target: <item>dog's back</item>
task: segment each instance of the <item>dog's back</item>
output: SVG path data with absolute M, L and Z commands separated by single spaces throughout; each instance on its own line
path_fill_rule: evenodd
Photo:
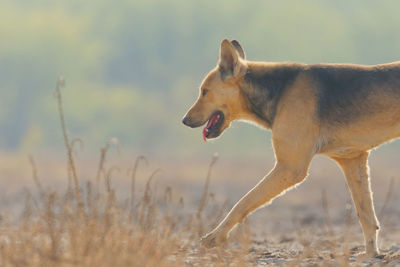
M 394 63 L 374 66 L 350 65 L 326 64 L 310 65 L 307 69 L 316 84 L 316 92 L 318 100 L 318 118 L 323 122 L 346 124 L 370 116 L 374 114 L 383 112 L 388 108 L 400 108 L 399 105 L 392 106 L 393 101 L 400 104 L 400 63 Z

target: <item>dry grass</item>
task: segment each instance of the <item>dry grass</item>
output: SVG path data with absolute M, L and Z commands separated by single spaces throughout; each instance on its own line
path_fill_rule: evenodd
M 193 199 L 187 200 L 175 194 L 175 190 L 169 185 L 161 187 L 155 181 L 161 170 L 157 168 L 149 174 L 145 183 L 141 185 L 142 191 L 138 191 L 137 178 L 138 169 L 144 165 L 148 165 L 148 160 L 143 156 L 139 156 L 133 163 L 131 168 L 118 166 L 107 162 L 107 156 L 110 148 L 118 147 L 117 140 L 110 140 L 101 150 L 100 159 L 94 171 L 95 175 L 85 184 L 80 179 L 73 151 L 74 145 L 82 141 L 76 140 L 70 141 L 66 128 L 62 107 L 61 88 L 64 82 L 60 79 L 57 84 L 56 95 L 59 106 L 60 119 L 67 155 L 66 169 L 68 180 L 66 188 L 62 191 L 49 189 L 40 177 L 38 168 L 33 157 L 29 156 L 35 191 L 26 189 L 24 211 L 15 219 L 1 211 L 0 222 L 0 266 L 182 266 L 242 266 L 247 265 L 334 266 L 385 264 L 394 266 L 400 264 L 400 250 L 389 237 L 400 239 L 400 228 L 389 228 L 391 218 L 396 218 L 388 213 L 395 181 L 391 180 L 379 214 L 384 217 L 386 229 L 385 257 L 362 262 L 355 257 L 356 253 L 362 249 L 362 236 L 353 210 L 348 202 L 344 213 L 335 214 L 331 195 L 323 190 L 318 203 L 306 210 L 300 218 L 292 217 L 291 227 L 284 227 L 281 214 L 285 212 L 282 207 L 291 212 L 290 208 L 300 210 L 296 198 L 292 195 L 290 202 L 283 205 L 278 204 L 263 218 L 260 213 L 250 219 L 256 218 L 251 223 L 247 220 L 235 229 L 226 245 L 212 249 L 206 249 L 200 246 L 199 239 L 220 221 L 231 205 L 217 199 L 211 191 L 210 180 L 217 156 L 213 157 L 209 166 L 200 198 L 194 206 Z M 118 196 L 118 191 L 113 185 L 113 178 L 117 173 L 126 175 L 129 179 L 129 197 Z M 316 218 L 309 214 L 311 209 L 320 209 L 322 217 Z M 340 216 L 345 218 L 338 222 Z
M 34 197 L 32 193 L 27 192 L 25 210 L 16 224 L 9 223 L 5 218 L 1 222 L 0 242 L 1 246 L 1 266 L 53 266 L 68 265 L 91 266 L 145 266 L 183 264 L 188 261 L 196 255 L 196 262 L 200 263 L 211 262 L 212 258 L 203 257 L 201 252 L 196 252 L 197 241 L 205 228 L 209 229 L 219 216 L 205 212 L 182 215 L 177 212 L 184 206 L 183 200 L 177 203 L 171 203 L 171 191 L 167 188 L 162 196 L 158 197 L 152 184 L 152 179 L 156 173 L 155 171 L 148 179 L 144 193 L 140 198 L 130 197 L 138 201 L 119 201 L 111 185 L 106 185 L 104 192 L 98 192 L 92 184 L 88 183 L 84 189 L 80 189 L 80 194 L 84 199 L 80 205 L 73 190 L 67 190 L 62 194 L 55 192 L 47 192 L 37 183 L 38 197 Z M 234 260 L 241 249 L 236 249 L 234 253 L 229 257 L 224 256 L 225 260 L 230 262 Z M 104 176 L 105 183 L 112 176 Z M 212 221 L 201 219 L 215 217 Z M 222 251 L 216 250 L 215 258 Z

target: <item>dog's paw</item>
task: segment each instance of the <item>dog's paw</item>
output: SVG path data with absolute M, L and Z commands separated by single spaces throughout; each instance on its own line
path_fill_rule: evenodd
M 226 237 L 221 235 L 219 235 L 213 232 L 212 232 L 210 233 L 209 233 L 205 236 L 201 238 L 201 243 L 204 247 L 211 248 L 220 245 L 226 241 Z

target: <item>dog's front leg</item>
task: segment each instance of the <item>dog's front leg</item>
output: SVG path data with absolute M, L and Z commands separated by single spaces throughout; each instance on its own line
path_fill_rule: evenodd
M 370 256 L 374 256 L 378 255 L 379 251 L 377 243 L 377 239 L 379 227 L 379 223 L 376 217 L 373 205 L 372 191 L 371 191 L 367 159 L 368 159 L 369 152 L 363 152 L 358 157 L 352 158 L 334 158 L 342 168 L 355 205 L 361 226 L 363 230 L 365 240 L 366 254 Z
M 227 236 L 234 226 L 239 223 L 249 214 L 258 208 L 268 203 L 273 199 L 295 185 L 303 181 L 307 174 L 308 167 L 308 163 L 299 167 L 292 166 L 286 163 L 279 163 L 278 161 L 273 170 L 265 177 L 236 204 L 221 223 L 211 232 L 201 239 L 204 246 L 210 247 L 215 246 L 226 240 Z

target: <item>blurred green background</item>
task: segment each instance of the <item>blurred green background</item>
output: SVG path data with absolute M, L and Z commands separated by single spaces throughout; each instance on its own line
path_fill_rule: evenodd
M 66 77 L 67 87 L 63 90 L 65 113 L 71 137 L 81 137 L 89 149 L 95 151 L 111 137 L 118 138 L 122 146 L 135 150 L 169 155 L 221 151 L 233 154 L 256 155 L 270 148 L 269 134 L 254 127 L 236 123 L 225 133 L 223 138 L 205 145 L 201 137 L 201 130 L 184 127 L 181 123 L 181 118 L 197 97 L 199 85 L 204 76 L 216 64 L 220 41 L 225 38 L 238 39 L 245 49 L 248 59 L 262 61 L 297 61 L 306 63 L 339 62 L 374 64 L 400 60 L 399 1 L 346 0 L 328 1 L 267 1 L 263 0 L 233 1 L 186 1 L 178 0 L 116 1 L 94 0 L 79 1 L 29 0 L 2 0 L 0 12 L 0 128 L 0 147 L 3 152 L 27 152 L 39 150 L 58 151 L 62 146 L 56 103 L 53 93 L 57 77 L 62 74 Z

